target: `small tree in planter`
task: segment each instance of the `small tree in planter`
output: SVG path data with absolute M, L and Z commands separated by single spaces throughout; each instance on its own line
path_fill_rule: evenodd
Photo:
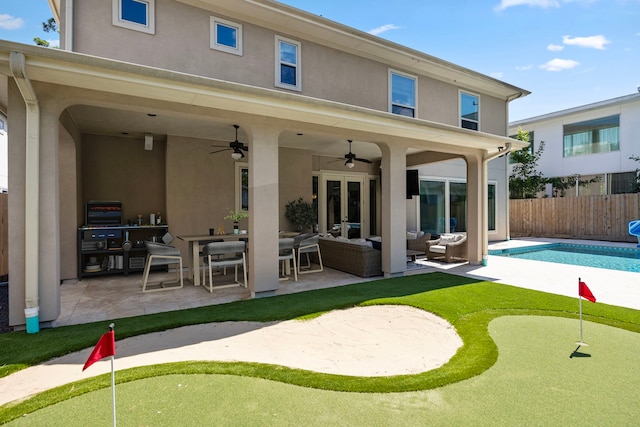
M 223 218 L 227 220 L 232 220 L 234 224 L 234 234 L 238 234 L 238 224 L 241 219 L 248 218 L 249 214 L 247 213 L 249 212 L 244 210 L 236 211 L 231 210 L 228 215 L 227 215 Z
M 315 211 L 312 204 L 305 201 L 301 196 L 298 199 L 287 203 L 285 207 L 285 218 L 287 219 L 295 225 L 297 231 L 302 232 L 309 228 L 313 225 L 315 218 Z

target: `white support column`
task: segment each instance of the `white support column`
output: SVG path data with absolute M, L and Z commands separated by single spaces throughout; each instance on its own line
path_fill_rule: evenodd
M 46 100 L 42 100 L 41 105 L 40 123 L 43 129 L 55 129 L 55 132 L 40 132 L 40 197 L 39 244 L 38 252 L 39 264 L 40 304 L 40 322 L 55 321 L 61 313 L 60 300 L 60 243 L 59 166 L 59 118 L 61 113 L 56 105 L 52 105 Z
M 279 176 L 278 153 L 278 140 L 281 129 L 266 123 L 253 123 L 250 128 L 242 129 L 248 134 L 249 142 L 249 236 L 249 287 L 253 298 L 272 296 L 279 287 L 278 244 L 279 220 L 279 193 L 278 188 Z
M 484 162 L 480 153 L 476 155 L 469 155 L 465 156 L 467 164 L 467 231 L 468 259 L 470 264 L 481 265 L 487 246 L 487 230 L 488 226 L 487 207 L 487 198 L 488 190 L 487 171 L 486 162 Z
M 382 152 L 381 173 L 382 199 L 382 269 L 385 277 L 394 277 L 403 275 L 406 269 L 406 149 L 397 147 L 390 147 L 385 144 L 379 144 Z

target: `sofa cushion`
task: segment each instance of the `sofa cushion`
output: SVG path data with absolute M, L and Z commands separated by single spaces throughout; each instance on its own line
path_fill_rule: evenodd
M 418 237 L 417 232 L 413 231 L 407 231 L 406 234 L 406 239 L 412 240 L 417 238 Z
M 446 246 L 442 245 L 434 245 L 429 247 L 429 251 L 436 253 L 443 254 L 447 253 L 446 252 Z
M 457 235 L 451 234 L 442 234 L 440 237 L 439 245 L 444 245 L 449 243 L 453 243 L 457 241 Z

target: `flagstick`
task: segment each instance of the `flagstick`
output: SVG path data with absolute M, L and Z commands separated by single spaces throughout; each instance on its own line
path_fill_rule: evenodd
M 579 296 L 579 306 L 580 326 L 580 340 L 577 344 L 580 346 L 588 346 L 588 344 L 584 342 L 583 341 L 583 334 L 582 315 L 582 300 L 583 300 L 582 296 Z M 580 283 L 580 278 L 578 280 Z
M 115 389 L 115 381 L 114 364 L 114 360 L 115 356 L 113 354 L 111 357 L 111 371 L 112 393 L 112 402 L 113 422 L 113 426 L 116 427 L 116 412 Z M 113 322 L 109 326 L 111 332 L 112 330 L 113 332 L 114 326 Z

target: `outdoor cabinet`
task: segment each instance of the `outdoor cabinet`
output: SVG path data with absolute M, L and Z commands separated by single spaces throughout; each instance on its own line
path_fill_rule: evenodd
M 168 230 L 168 225 L 144 225 L 142 226 L 114 226 L 80 227 L 78 231 L 77 245 L 78 259 L 78 279 L 99 275 L 116 274 L 127 275 L 132 272 L 143 272 L 146 258 L 145 240 L 162 242 Z M 166 269 L 166 266 L 158 266 L 159 269 Z

